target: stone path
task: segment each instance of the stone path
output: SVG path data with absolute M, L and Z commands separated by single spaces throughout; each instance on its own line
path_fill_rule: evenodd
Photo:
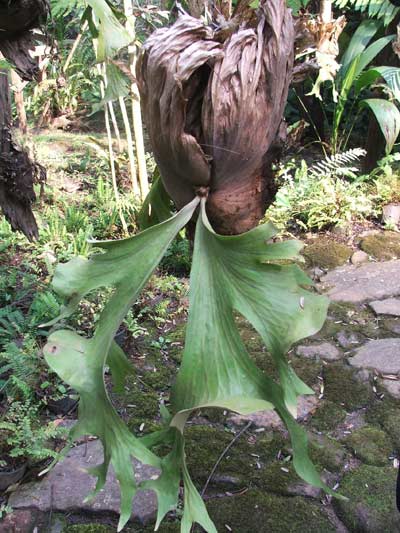
M 35 509 L 46 513 L 51 512 L 89 512 L 118 513 L 120 502 L 119 486 L 111 468 L 105 486 L 92 501 L 85 502 L 85 498 L 95 487 L 95 478 L 87 473 L 87 469 L 103 463 L 103 449 L 99 440 L 93 440 L 75 447 L 69 452 L 65 459 L 59 462 L 45 477 L 43 481 L 23 484 L 18 491 L 12 493 L 9 499 L 9 505 L 14 509 Z M 146 523 L 153 518 L 157 507 L 155 494 L 151 491 L 139 491 L 134 499 L 132 511 L 133 518 L 137 519 L 142 523 Z M 134 461 L 135 477 L 137 482 L 158 477 L 159 472 L 150 466 Z
M 254 425 L 234 444 L 220 464 L 209 486 L 207 505 L 220 533 L 231 530 L 236 533 L 303 532 L 331 532 L 400 533 L 400 515 L 395 506 L 396 461 L 400 448 L 400 259 L 381 263 L 373 262 L 340 267 L 325 274 L 318 285 L 318 291 L 327 293 L 333 302 L 324 328 L 312 338 L 303 341 L 290 352 L 289 358 L 294 370 L 317 394 L 300 399 L 298 420 L 309 433 L 311 455 L 327 483 L 350 500 L 346 501 L 328 498 L 320 491 L 305 484 L 295 474 L 291 460 L 292 450 L 285 430 L 276 414 L 268 411 L 245 417 L 206 410 L 197 416 L 187 431 L 187 453 L 189 468 L 198 487 L 202 487 L 219 456 L 239 430 L 250 419 Z M 101 513 L 115 513 L 110 529 L 86 530 L 92 532 L 110 533 L 114 530 L 119 500 L 118 487 L 112 475 L 94 503 L 82 503 L 94 482 L 82 469 L 102 461 L 100 443 L 93 441 L 76 447 L 43 481 L 22 486 L 9 497 L 11 506 L 22 514 L 32 510 L 65 513 L 74 512 L 84 518 L 90 510 L 95 524 L 104 523 Z M 136 499 L 134 509 L 135 517 L 144 524 L 155 515 L 155 497 L 150 493 L 141 493 Z M 252 331 L 250 353 L 268 373 L 273 367 L 262 347 L 257 345 Z M 141 480 L 158 474 L 155 470 L 138 464 L 138 473 Z M 176 522 L 161 525 L 160 532 L 179 531 Z M 79 533 L 75 526 L 67 526 L 52 533 Z M 151 528 L 136 526 L 131 532 L 148 532 Z M 25 513 L 20 520 L 28 520 Z M 33 528 L 19 531 L 27 533 Z
M 333 270 L 321 278 L 319 289 L 324 292 L 327 288 L 327 293 L 332 301 L 339 301 L 351 303 L 358 303 L 371 300 L 379 300 L 400 295 L 400 260 L 396 260 L 380 263 L 367 263 L 357 267 L 353 265 L 347 265 Z

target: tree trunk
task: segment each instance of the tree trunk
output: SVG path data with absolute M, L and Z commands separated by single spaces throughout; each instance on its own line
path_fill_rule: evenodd
M 2 69 L 0 73 L 0 206 L 13 229 L 23 231 L 29 240 L 37 237 L 38 231 L 31 207 L 35 197 L 33 186 L 38 179 L 43 180 L 45 176 L 44 169 L 32 161 L 27 153 L 13 141 L 11 127 L 11 107 L 8 70 Z M 41 19 L 47 16 L 48 10 L 48 0 L 14 0 L 10 2 L 2 1 L 0 5 L 0 51 L 9 61 L 13 63 L 18 74 L 25 80 L 32 79 L 38 71 L 37 66 L 29 53 L 34 44 L 30 30 L 38 26 Z
M 34 47 L 34 41 L 32 35 L 29 30 L 40 26 L 42 20 L 46 18 L 48 14 L 49 8 L 48 0 L 14 0 L 10 2 L 3 0 L 0 5 L 0 52 L 14 65 L 16 70 L 21 77 L 26 80 L 31 80 L 37 73 L 37 65 L 28 52 Z
M 7 70 L 0 70 L 0 205 L 6 217 L 13 229 L 22 231 L 30 240 L 38 236 L 37 226 L 30 206 L 35 199 L 33 185 L 38 175 L 39 169 L 30 159 L 27 153 L 15 144 L 12 139 L 11 124 L 11 105 L 8 75 Z

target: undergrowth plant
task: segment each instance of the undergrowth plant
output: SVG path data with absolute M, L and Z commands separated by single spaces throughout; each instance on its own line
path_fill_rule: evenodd
M 358 148 L 347 152 L 328 157 L 308 166 L 305 161 L 291 160 L 279 169 L 281 184 L 274 203 L 265 215 L 265 220 L 272 221 L 279 229 L 292 230 L 300 229 L 310 231 L 332 228 L 336 226 L 343 226 L 354 220 L 379 219 L 386 204 L 400 201 L 400 181 L 399 154 L 392 154 L 379 161 L 376 169 L 368 175 L 361 174 L 356 161 L 366 153 Z
M 382 50 L 394 40 L 395 35 L 386 35 L 375 40 L 369 44 L 381 28 L 380 22 L 372 19 L 363 20 L 354 33 L 341 58 L 341 65 L 334 83 L 338 94 L 337 101 L 334 106 L 331 139 L 331 148 L 334 153 L 346 150 L 353 128 L 364 109 L 368 109 L 376 118 L 386 142 L 386 154 L 390 153 L 392 149 L 400 131 L 400 113 L 396 104 L 399 100 L 400 68 L 383 66 L 367 68 L 376 58 Z M 389 93 L 390 99 L 375 96 L 369 98 L 361 99 L 361 95 L 375 84 L 378 80 L 382 80 L 381 85 L 385 91 Z
M 36 462 L 41 461 L 50 457 L 56 458 L 60 455 L 49 445 L 52 439 L 65 435 L 65 430 L 58 427 L 52 422 L 45 424 L 40 420 L 37 406 L 29 401 L 15 401 L 10 406 L 6 413 L 0 419 L 0 428 L 2 436 L 0 443 L 0 455 L 3 459 L 7 457 L 7 464 L 11 467 L 13 462 L 16 464 L 26 461 Z

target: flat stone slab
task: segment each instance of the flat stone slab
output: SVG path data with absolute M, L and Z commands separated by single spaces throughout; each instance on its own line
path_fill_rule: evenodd
M 326 342 L 318 344 L 310 345 L 298 346 L 296 351 L 297 355 L 302 356 L 308 358 L 319 358 L 327 360 L 336 360 L 341 358 L 341 354 L 339 350 L 333 344 Z
M 398 399 L 400 399 L 400 382 L 399 380 L 395 380 L 383 379 L 381 382 L 382 386 L 386 389 L 389 394 Z
M 84 502 L 85 498 L 95 488 L 95 478 L 87 473 L 87 468 L 103 463 L 103 449 L 100 441 L 96 440 L 78 446 L 72 449 L 65 458 L 56 465 L 46 476 L 42 481 L 28 483 L 20 486 L 9 498 L 9 505 L 14 509 L 37 509 L 43 512 L 68 512 L 75 511 L 106 512 L 119 513 L 120 503 L 120 495 L 119 486 L 111 467 L 108 473 L 106 484 L 93 501 Z M 152 491 L 139 491 L 133 500 L 132 516 L 144 524 L 155 517 L 157 506 L 156 494 Z M 134 460 L 135 476 L 137 482 L 158 477 L 159 470 Z
M 347 265 L 333 270 L 321 278 L 321 283 L 317 285 L 320 291 L 326 291 L 331 300 L 352 303 L 357 303 L 369 300 L 380 300 L 384 298 L 390 298 L 400 295 L 400 260 L 396 260 L 379 263 L 367 263 L 357 267 L 353 265 Z
M 370 302 L 370 306 L 376 314 L 381 315 L 379 314 L 395 316 L 400 316 L 400 298 L 389 298 L 384 300 L 379 300 Z
M 400 372 L 400 338 L 386 338 L 388 339 L 371 340 L 357 350 L 354 357 L 349 358 L 349 362 L 352 366 L 360 368 L 371 368 L 383 374 L 396 374 Z
M 271 410 L 260 411 L 256 413 L 247 416 L 236 414 L 231 415 L 228 419 L 235 424 L 241 424 L 252 421 L 256 427 L 263 428 L 280 429 L 284 429 L 284 424 L 275 410 L 271 409 Z M 298 398 L 297 420 L 300 421 L 307 417 L 310 413 L 314 412 L 319 401 L 315 395 L 306 395 Z

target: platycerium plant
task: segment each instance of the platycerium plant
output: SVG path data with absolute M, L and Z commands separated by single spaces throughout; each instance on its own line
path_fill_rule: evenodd
M 105 461 L 91 472 L 98 477 L 95 493 L 103 486 L 110 462 L 121 487 L 121 529 L 131 516 L 133 496 L 139 487 L 155 490 L 158 500 L 157 528 L 166 514 L 177 506 L 181 481 L 184 487 L 184 509 L 180 531 L 189 533 L 194 523 L 199 523 L 208 532 L 217 532 L 190 477 L 185 458 L 184 432 L 186 421 L 194 410 L 204 407 L 218 407 L 246 415 L 260 410 L 275 409 L 286 425 L 292 439 L 294 467 L 305 480 L 328 491 L 308 456 L 306 433 L 295 421 L 297 396 L 314 392 L 297 377 L 286 360 L 286 353 L 293 342 L 318 331 L 324 321 L 328 300 L 305 289 L 311 282 L 298 266 L 290 261 L 297 259 L 301 246 L 297 241 L 273 242 L 275 231 L 271 223 L 257 226 L 266 206 L 272 201 L 275 189 L 271 164 L 276 155 L 282 115 L 291 73 L 293 46 L 292 19 L 283 0 L 268 0 L 238 23 L 236 19 L 221 28 L 208 26 L 184 13 L 172 27 L 156 31 L 146 44 L 140 61 L 139 76 L 149 133 L 164 185 L 180 211 L 176 215 L 130 238 L 118 241 L 95 242 L 100 251 L 89 259 L 77 258 L 57 268 L 53 284 L 55 290 L 67 300 L 62 316 L 67 316 L 86 293 L 109 286 L 115 289 L 102 313 L 93 337 L 86 339 L 68 330 L 58 330 L 52 333 L 45 348 L 45 357 L 51 367 L 80 394 L 79 421 L 72 431 L 73 438 L 86 434 L 96 435 L 102 441 Z M 113 339 L 124 317 L 177 233 L 190 221 L 196 220 L 188 324 L 181 368 L 171 395 L 169 409 L 162 407 L 163 429 L 142 438 L 133 437 L 112 406 L 104 381 L 104 368 L 110 367 L 115 386 L 120 387 L 130 364 Z M 248 354 L 240 336 L 235 319 L 238 314 L 247 319 L 262 338 L 279 371 L 280 381 L 276 383 L 257 367 Z M 137 486 L 131 464 L 132 457 L 159 468 L 160 477 Z M 159 458 L 151 449 L 161 442 L 169 446 L 169 453 Z

